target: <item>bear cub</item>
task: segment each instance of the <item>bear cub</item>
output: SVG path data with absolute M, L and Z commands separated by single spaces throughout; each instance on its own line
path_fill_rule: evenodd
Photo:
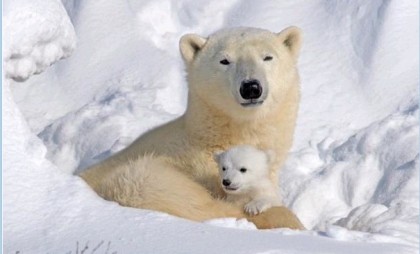
M 219 168 L 220 183 L 226 195 L 224 198 L 227 201 L 244 207 L 244 211 L 251 215 L 255 215 L 264 211 L 273 206 L 279 206 L 281 205 L 277 187 L 270 180 L 269 175 L 270 169 L 270 164 L 274 161 L 275 153 L 270 150 L 260 150 L 248 145 L 236 145 L 224 151 L 216 151 L 214 154 L 214 159 L 217 163 Z

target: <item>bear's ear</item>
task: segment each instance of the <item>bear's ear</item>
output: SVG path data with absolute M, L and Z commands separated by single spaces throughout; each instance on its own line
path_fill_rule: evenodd
M 207 39 L 202 37 L 195 34 L 187 34 L 183 36 L 182 36 L 179 43 L 179 46 L 181 54 L 185 63 L 191 63 L 193 59 L 194 59 L 196 55 L 203 47 L 207 40 Z
M 294 58 L 297 58 L 298 55 L 300 50 L 301 44 L 301 29 L 297 27 L 293 26 L 292 26 L 285 29 L 278 33 L 277 32 L 277 36 L 283 44 L 291 53 Z
M 221 154 L 224 152 L 222 151 L 215 151 L 213 154 L 213 159 L 217 162 L 215 163 L 219 163 Z
M 268 150 L 264 150 L 265 153 L 267 157 L 268 164 L 270 164 L 274 162 L 276 157 L 276 152 L 275 154 L 274 150 L 270 150 L 272 149 Z

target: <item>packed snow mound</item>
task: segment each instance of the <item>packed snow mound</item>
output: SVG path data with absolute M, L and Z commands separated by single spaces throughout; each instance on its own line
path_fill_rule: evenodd
M 198 253 L 210 248 L 212 252 L 243 253 L 413 253 L 418 251 L 419 180 L 418 57 L 418 1 L 405 0 L 343 1 L 230 1 L 223 4 L 216 0 L 152 1 L 94 1 L 56 0 L 50 1 L 4 0 L 3 35 L 3 149 L 4 233 L 5 251 L 9 253 L 56 253 L 78 251 L 88 246 L 90 251 L 128 253 Z M 278 178 L 284 204 L 297 214 L 308 230 L 300 231 L 282 229 L 259 231 L 248 221 L 223 218 L 197 223 L 154 211 L 121 207 L 98 197 L 82 180 L 73 174 L 122 149 L 144 132 L 180 115 L 185 108 L 187 91 L 178 44 L 180 36 L 187 33 L 196 33 L 205 36 L 221 28 L 236 26 L 262 27 L 277 32 L 289 25 L 297 25 L 303 29 L 304 43 L 298 65 L 300 71 L 302 95 L 293 151 Z M 70 58 L 55 62 L 73 52 Z M 46 236 L 40 244 L 39 235 Z
M 63 6 L 59 0 L 47 1 L 16 0 L 14 1 L 5 1 L 3 8 L 3 55 L 4 69 L 6 78 L 11 78 L 17 81 L 26 81 L 31 75 L 41 73 L 48 67 L 58 60 L 69 56 L 76 46 L 76 35 L 72 24 Z
M 245 219 L 227 218 L 222 218 L 218 219 L 214 219 L 203 221 L 203 223 L 210 225 L 229 228 L 246 229 L 251 230 L 255 230 L 257 229 L 255 225 L 251 222 Z
M 326 226 L 334 223 L 349 229 L 400 237 L 414 244 L 418 244 L 418 233 L 419 197 L 418 188 L 419 176 L 418 172 L 419 148 L 418 144 L 419 136 L 418 103 L 404 111 L 393 114 L 380 121 L 374 123 L 348 138 L 345 142 L 332 140 L 328 138 L 319 143 L 313 143 L 311 147 L 292 153 L 284 168 L 280 173 L 279 182 L 285 204 L 296 212 L 306 227 L 325 231 Z

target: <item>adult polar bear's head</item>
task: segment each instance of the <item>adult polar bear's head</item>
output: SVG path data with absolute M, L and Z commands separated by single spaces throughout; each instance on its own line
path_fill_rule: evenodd
M 298 74 L 295 66 L 301 43 L 301 33 L 298 27 L 289 27 L 279 33 L 275 33 L 262 29 L 241 27 L 237 28 L 222 30 L 213 34 L 206 38 L 193 34 L 184 35 L 180 41 L 180 50 L 187 69 L 187 79 L 189 84 L 190 98 L 193 93 L 195 99 L 196 95 L 207 104 L 232 117 L 253 118 L 259 115 L 264 115 L 280 105 L 291 86 L 298 86 Z

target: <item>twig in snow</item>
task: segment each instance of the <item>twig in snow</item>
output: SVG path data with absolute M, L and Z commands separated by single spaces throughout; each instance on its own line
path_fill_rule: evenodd
M 103 241 L 102 241 L 92 250 L 91 254 L 92 254 L 105 242 Z
M 81 250 L 81 254 L 85 254 L 84 253 L 88 248 L 89 241 L 87 241 L 85 246 L 83 250 Z

